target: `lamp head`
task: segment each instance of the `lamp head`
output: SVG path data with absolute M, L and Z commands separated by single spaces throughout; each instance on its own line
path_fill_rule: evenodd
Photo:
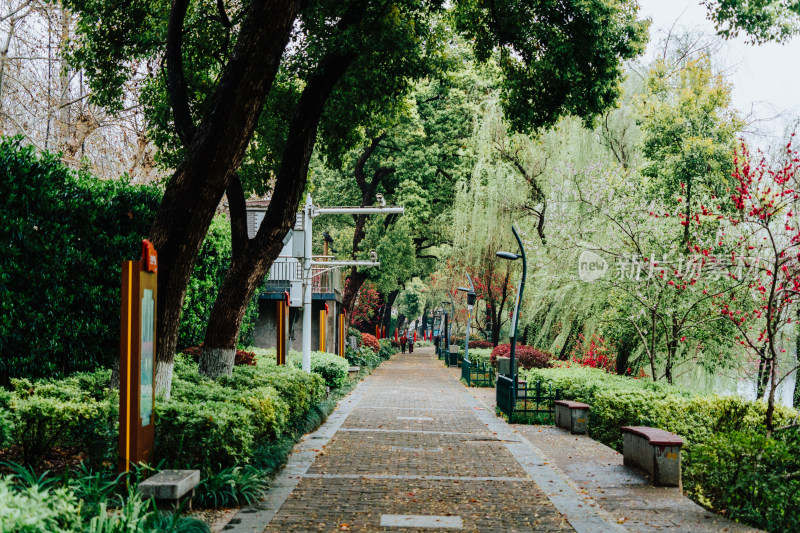
M 517 254 L 510 252 L 503 251 L 499 251 L 495 253 L 497 257 L 509 260 L 515 260 L 520 258 L 521 256 Z
M 472 290 L 470 288 L 460 287 L 458 287 L 458 290 L 464 292 L 468 293 Z

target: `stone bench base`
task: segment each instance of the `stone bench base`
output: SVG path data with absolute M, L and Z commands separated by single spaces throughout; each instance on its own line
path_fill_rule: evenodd
M 348 370 L 348 376 L 352 378 L 358 376 L 358 375 L 360 371 L 360 366 L 350 366 Z
M 625 465 L 636 466 L 643 469 L 650 474 L 654 484 L 658 486 L 676 486 L 682 489 L 680 451 L 683 444 L 681 437 L 663 430 L 642 426 L 634 426 L 632 427 L 622 427 L 623 435 L 623 461 Z
M 587 434 L 587 420 L 589 411 L 591 407 L 586 404 L 578 402 L 562 400 L 558 400 L 554 402 L 555 410 L 555 422 L 557 426 L 568 430 L 573 434 Z
M 163 470 L 138 484 L 138 491 L 145 499 L 154 498 L 159 507 L 169 507 L 174 509 L 180 507 L 182 503 L 188 500 L 188 508 L 191 509 L 191 498 L 194 493 L 194 489 L 200 481 L 200 470 Z

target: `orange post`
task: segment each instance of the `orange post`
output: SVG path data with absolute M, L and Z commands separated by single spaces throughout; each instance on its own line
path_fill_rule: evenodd
M 324 352 L 325 348 L 326 325 L 327 315 L 326 311 L 324 309 L 320 311 L 320 327 L 319 332 L 320 336 L 319 345 L 319 351 Z
M 287 342 L 288 332 L 288 319 L 289 309 L 284 299 L 277 302 L 277 326 L 276 361 L 277 365 L 285 365 L 286 363 Z

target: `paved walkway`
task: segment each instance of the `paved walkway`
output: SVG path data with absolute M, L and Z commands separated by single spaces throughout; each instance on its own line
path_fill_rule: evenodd
M 256 506 L 242 510 L 225 529 L 234 532 L 371 531 L 542 531 L 610 532 L 643 531 L 744 531 L 732 523 L 720 524 L 717 517 L 701 511 L 691 522 L 654 523 L 625 504 L 626 493 L 606 493 L 616 505 L 603 505 L 604 476 L 587 483 L 589 473 L 571 477 L 565 474 L 570 464 L 569 446 L 581 451 L 598 444 L 588 439 L 582 444 L 569 434 L 551 428 L 510 426 L 494 415 L 493 408 L 479 399 L 482 392 L 462 386 L 454 369 L 446 369 L 430 349 L 419 349 L 413 354 L 398 355 L 386 362 L 345 398 L 321 428 L 303 439 L 296 447 L 285 470 L 276 478 L 266 498 Z M 626 471 L 615 474 L 641 480 L 640 475 Z M 547 443 L 547 456 L 539 445 Z M 549 438 L 538 438 L 545 431 Z

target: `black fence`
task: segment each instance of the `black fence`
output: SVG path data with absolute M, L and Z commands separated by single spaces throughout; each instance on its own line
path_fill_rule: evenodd
M 496 397 L 497 408 L 507 416 L 509 423 L 544 424 L 554 424 L 554 401 L 560 399 L 560 389 L 553 389 L 551 385 L 542 386 L 541 380 L 530 386 L 525 382 L 518 382 L 516 390 L 516 398 L 514 398 L 514 389 L 512 379 L 505 375 L 497 376 Z
M 467 386 L 484 387 L 490 387 L 494 386 L 495 371 L 491 365 L 485 362 L 472 362 L 464 358 L 461 365 L 462 373 L 462 378 Z

